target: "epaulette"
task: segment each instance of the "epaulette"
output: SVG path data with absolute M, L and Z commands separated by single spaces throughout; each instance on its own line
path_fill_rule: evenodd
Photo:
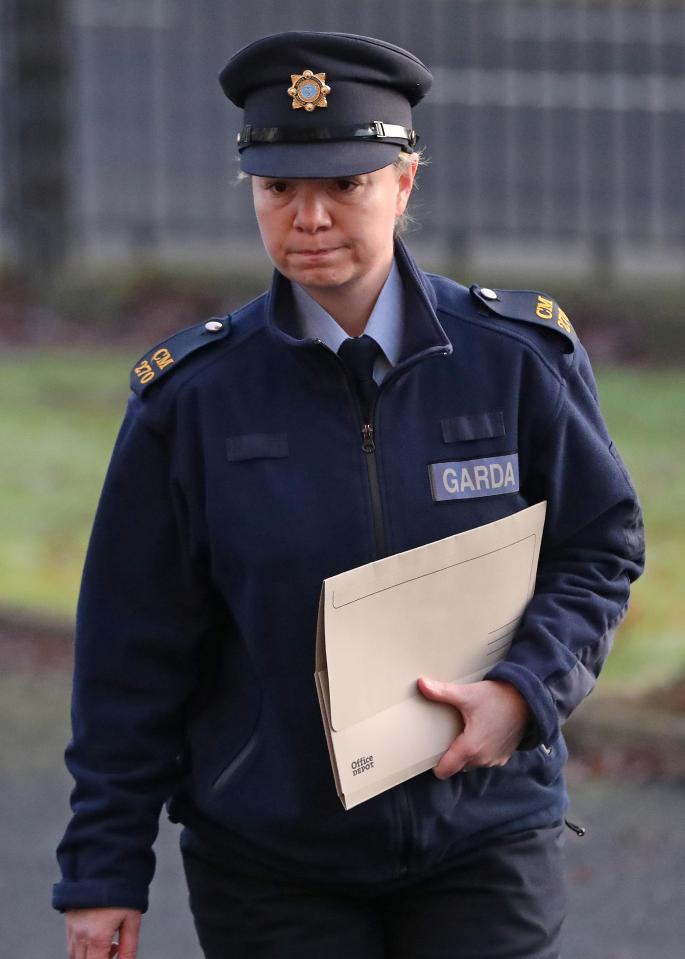
M 206 322 L 181 330 L 155 346 L 141 357 L 132 370 L 130 381 L 131 389 L 138 395 L 142 395 L 150 385 L 157 382 L 171 371 L 176 369 L 185 359 L 199 350 L 224 339 L 228 336 L 231 326 L 230 316 L 212 318 Z
M 566 352 L 573 352 L 578 342 L 578 337 L 567 315 L 555 301 L 546 294 L 534 291 L 520 290 L 501 290 L 471 285 L 470 290 L 473 297 L 490 312 L 500 317 L 538 325 L 562 335 L 566 342 Z

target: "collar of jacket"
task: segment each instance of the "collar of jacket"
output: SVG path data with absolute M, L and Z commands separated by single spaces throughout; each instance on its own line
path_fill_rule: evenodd
M 395 237 L 395 256 L 403 284 L 405 307 L 405 320 L 400 351 L 396 368 L 436 353 L 448 354 L 452 352 L 452 345 L 443 328 L 436 313 L 437 299 L 435 291 L 426 274 L 421 271 L 401 239 Z M 311 348 L 318 345 L 319 341 L 301 336 L 290 282 L 276 269 L 267 299 L 267 327 L 270 333 L 290 346 L 298 348 Z

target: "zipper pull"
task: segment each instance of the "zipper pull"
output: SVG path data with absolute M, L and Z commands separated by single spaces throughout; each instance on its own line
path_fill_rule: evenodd
M 363 439 L 362 448 L 365 453 L 372 453 L 375 451 L 374 434 L 374 427 L 370 424 L 367 423 L 362 425 L 362 435 Z
M 584 837 L 586 834 L 586 828 L 578 825 L 572 822 L 567 819 L 564 819 L 566 826 L 580 838 Z

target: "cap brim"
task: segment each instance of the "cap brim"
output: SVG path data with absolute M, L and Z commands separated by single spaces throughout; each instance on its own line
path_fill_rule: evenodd
M 332 178 L 350 176 L 373 172 L 392 163 L 401 150 L 401 144 L 391 143 L 339 141 L 332 143 L 284 144 L 252 144 L 240 154 L 240 167 L 243 172 L 259 176 L 291 178 Z

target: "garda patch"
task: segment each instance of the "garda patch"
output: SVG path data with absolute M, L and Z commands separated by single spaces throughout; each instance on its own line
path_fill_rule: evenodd
M 433 500 L 437 502 L 448 500 L 473 498 L 518 492 L 519 486 L 518 453 L 512 453 L 501 456 L 454 462 L 429 463 L 429 471 Z

